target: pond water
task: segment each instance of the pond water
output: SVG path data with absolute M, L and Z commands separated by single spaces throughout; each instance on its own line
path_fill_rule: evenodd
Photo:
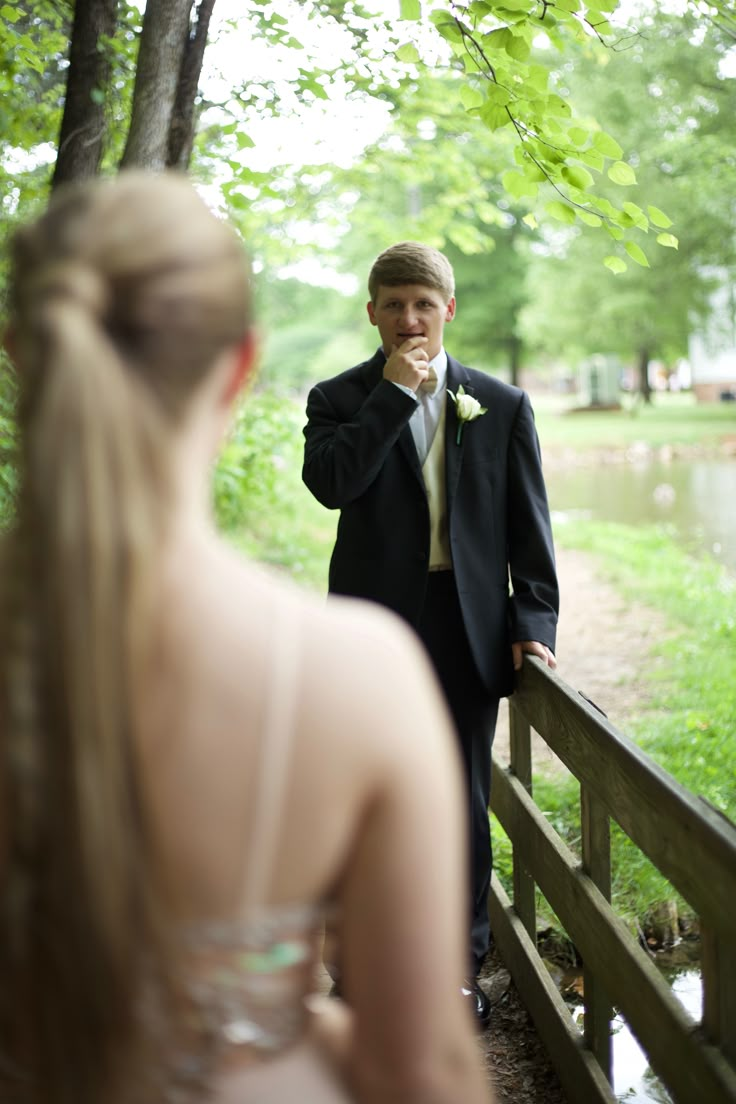
M 613 1086 L 616 1097 L 621 1104 L 669 1104 L 671 1098 L 649 1066 L 647 1058 L 621 1016 L 617 1014 L 612 1023 L 612 1046 Z M 681 972 L 671 981 L 672 992 L 678 997 L 688 1013 L 698 1023 L 702 1015 L 702 981 L 697 969 Z
M 544 469 L 554 526 L 562 525 L 570 517 L 585 517 L 628 524 L 662 524 L 690 551 L 697 553 L 707 552 L 736 575 L 736 458 L 663 459 L 635 455 L 626 462 Z
M 619 1104 L 672 1104 L 672 1099 L 649 1065 L 647 1058 L 622 1016 L 618 1013 L 611 1022 L 613 1087 L 614 1093 Z M 694 967 L 669 976 L 672 992 L 677 996 L 687 1012 L 697 1024 L 702 1018 L 702 981 L 699 969 Z M 582 1029 L 583 1007 L 577 1005 L 572 1008 L 574 1019 Z

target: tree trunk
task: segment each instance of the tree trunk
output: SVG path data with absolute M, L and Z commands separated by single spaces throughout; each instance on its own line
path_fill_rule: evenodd
M 67 181 L 91 177 L 97 174 L 102 154 L 106 130 L 105 113 L 105 96 L 111 69 L 109 50 L 99 42 L 102 36 L 112 37 L 115 30 L 117 7 L 117 0 L 76 0 L 71 36 L 66 94 L 59 140 L 59 148 L 52 181 L 52 189 Z
M 167 166 L 186 170 L 190 162 L 195 131 L 195 102 L 207 40 L 209 25 L 216 0 L 199 0 L 196 21 L 193 32 L 188 35 L 178 83 L 169 132 Z
M 648 369 L 650 357 L 648 349 L 644 348 L 639 350 L 638 369 L 638 376 L 639 390 L 642 400 L 647 404 L 651 403 L 651 390 L 648 375 Z
M 178 87 L 189 36 L 189 23 L 193 0 L 148 0 L 143 21 L 134 90 L 130 128 L 121 164 L 121 168 L 138 167 L 157 170 L 167 167 L 169 134 Z

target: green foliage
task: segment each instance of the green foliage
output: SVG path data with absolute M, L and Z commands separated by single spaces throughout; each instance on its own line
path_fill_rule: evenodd
M 736 82 L 720 72 L 725 49 L 715 26 L 686 14 L 674 16 L 654 10 L 642 18 L 642 34 L 604 64 L 586 49 L 566 76 L 572 103 L 584 105 L 625 144 L 636 163 L 637 185 L 631 200 L 623 203 L 619 226 L 607 225 L 615 250 L 604 236 L 581 235 L 568 231 L 564 244 L 551 255 L 537 258 L 529 274 L 530 308 L 525 311 L 520 326 L 527 341 L 545 357 L 558 357 L 561 349 L 575 356 L 611 351 L 629 359 L 643 354 L 668 361 L 687 355 L 689 334 L 699 318 L 707 316 L 712 282 L 729 282 L 735 269 L 731 199 L 721 184 L 736 166 L 730 126 L 736 106 Z M 654 249 L 631 240 L 630 229 L 644 232 L 661 247 Z M 617 277 L 601 279 L 601 261 Z M 665 212 L 640 196 L 653 197 Z M 674 219 L 676 233 L 669 232 Z
M 324 509 L 318 505 L 301 482 L 304 413 L 302 404 L 276 392 L 265 390 L 253 394 L 241 405 L 215 471 L 214 494 L 216 518 L 222 530 L 245 552 L 262 562 L 284 568 L 299 582 L 326 592 L 326 566 L 334 535 Z
M 348 297 L 336 289 L 306 284 L 294 279 L 280 279 L 263 272 L 258 282 L 258 301 L 259 323 L 264 333 L 260 379 L 267 386 L 304 392 L 317 381 L 337 373 L 367 357 L 375 345 L 365 312 L 366 293 Z
M 44 199 L 55 154 L 54 146 L 59 130 L 65 78 L 63 63 L 67 48 L 72 6 L 71 1 L 55 3 L 51 0 L 21 0 L 17 3 L 3 5 L 0 17 L 0 55 L 4 59 L 0 75 L 0 193 L 2 197 L 3 237 L 8 233 L 14 219 L 30 210 Z
M 645 214 L 632 221 L 622 200 L 612 202 L 593 174 L 602 174 L 621 189 L 633 186 L 637 178 L 633 164 L 623 159 L 623 148 L 586 112 L 576 113 L 566 80 L 535 44 L 543 36 L 552 48 L 569 57 L 583 51 L 613 51 L 617 36 L 598 4 L 585 6 L 574 0 L 540 7 L 530 0 L 514 0 L 510 3 L 494 4 L 475 1 L 468 4 L 452 3 L 449 8 L 432 11 L 431 18 L 440 36 L 446 40 L 457 67 L 463 70 L 468 89 L 462 98 L 468 112 L 495 134 L 507 127 L 513 137 L 512 150 L 516 171 L 503 173 L 503 186 L 513 200 L 534 199 L 545 182 L 559 197 L 543 205 L 547 215 L 570 225 L 580 222 L 615 230 L 647 232 L 649 221 Z M 618 0 L 606 0 L 605 8 L 613 14 Z

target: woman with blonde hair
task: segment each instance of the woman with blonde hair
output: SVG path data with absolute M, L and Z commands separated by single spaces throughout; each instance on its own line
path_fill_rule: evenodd
M 48 211 L 14 237 L 8 344 L 20 387 L 21 480 L 16 523 L 2 542 L 0 584 L 0 1098 L 4 1104 L 345 1104 L 479 1104 L 490 1101 L 469 1016 L 457 986 L 464 962 L 462 791 L 442 700 L 417 645 L 389 614 L 345 600 L 322 604 L 244 560 L 218 535 L 210 513 L 209 474 L 233 404 L 255 361 L 248 272 L 240 241 L 180 176 L 123 174 L 115 180 L 74 186 L 54 197 Z M 332 908 L 340 910 L 342 979 L 348 1003 L 315 999 L 320 931 Z

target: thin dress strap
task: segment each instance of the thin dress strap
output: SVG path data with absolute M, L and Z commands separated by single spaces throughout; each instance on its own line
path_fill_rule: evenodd
M 241 900 L 245 914 L 256 912 L 264 905 L 272 875 L 282 817 L 285 792 L 293 743 L 301 651 L 298 609 L 279 594 L 275 604 L 271 642 L 270 669 L 268 673 L 264 717 L 256 766 L 256 785 L 250 789 L 253 796 L 252 821 Z

